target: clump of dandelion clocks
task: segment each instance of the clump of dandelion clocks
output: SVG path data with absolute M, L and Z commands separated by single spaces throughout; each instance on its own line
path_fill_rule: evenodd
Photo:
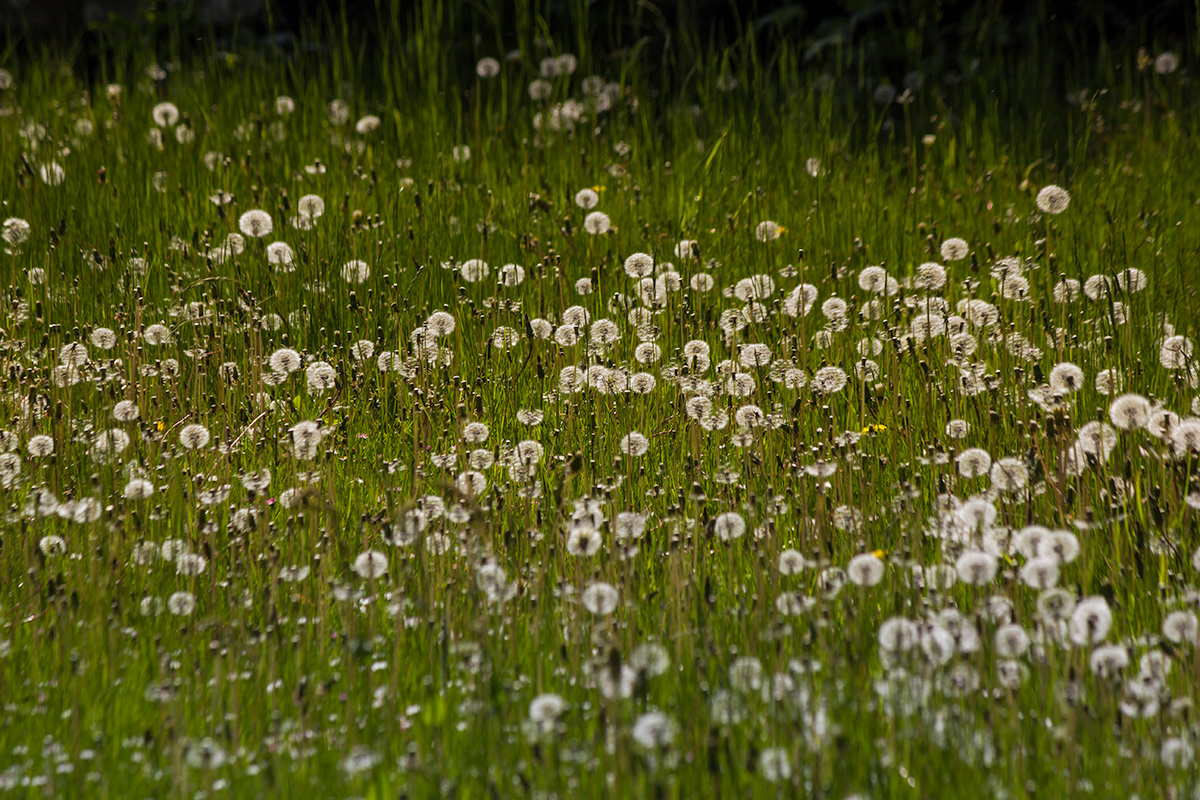
M 48 535 L 41 538 L 38 543 L 39 550 L 46 556 L 56 556 L 64 554 L 67 549 L 66 541 L 62 537 L 55 535 Z
M 179 437 L 180 444 L 186 449 L 191 450 L 201 449 L 209 443 L 211 437 L 207 428 L 199 424 L 194 423 L 186 425 L 180 432 Z
M 953 237 L 945 240 L 940 247 L 940 254 L 945 261 L 956 261 L 965 259 L 969 253 L 969 245 L 963 238 Z
M 1055 215 L 1062 213 L 1069 206 L 1070 196 L 1066 190 L 1059 186 L 1051 184 L 1044 187 L 1039 191 L 1036 197 L 1036 206 L 1044 213 Z
M 243 213 L 239 219 L 239 229 L 244 235 L 256 238 L 260 238 L 269 235 L 273 230 L 273 223 L 269 213 L 260 209 L 253 209 Z
M 1200 452 L 1200 418 L 1189 417 L 1179 421 L 1168 433 L 1167 437 L 1176 456 L 1182 457 L 1187 454 Z
M 1130 267 L 1119 271 L 1116 276 L 1116 281 L 1119 288 L 1123 291 L 1131 293 L 1135 293 L 1144 290 L 1148 284 L 1147 276 L 1142 270 Z
M 1068 591 L 1058 587 L 1044 590 L 1039 596 L 1037 602 L 1037 612 L 1040 617 L 1047 620 L 1067 620 L 1073 612 L 1075 605 L 1075 597 Z
M 613 526 L 614 533 L 618 541 L 625 542 L 641 538 L 646 531 L 647 519 L 645 514 L 627 511 L 623 511 L 618 513 Z
M 699 258 L 700 252 L 700 246 L 699 241 L 684 239 L 678 242 L 673 250 L 676 257 L 684 260 Z
M 1094 420 L 1085 424 L 1079 431 L 1077 439 L 1079 447 L 1083 452 L 1097 457 L 1106 460 L 1117 443 L 1118 436 L 1114 428 L 1097 420 Z
M 1082 286 L 1078 280 L 1072 278 L 1068 278 L 1058 282 L 1053 289 L 1052 295 L 1055 302 L 1060 303 L 1067 303 L 1077 299 L 1082 292 Z
M 596 554 L 600 549 L 603 543 L 602 536 L 590 519 L 573 520 L 569 528 L 566 548 L 569 555 L 579 557 L 589 557 Z
M 60 349 L 58 357 L 61 365 L 77 367 L 87 363 L 89 359 L 86 347 L 82 344 L 73 342 L 65 345 Z
M 369 580 L 374 580 L 385 574 L 388 568 L 388 558 L 381 552 L 374 550 L 367 550 L 356 557 L 351 567 L 354 572 L 364 579 Z
M 568 704 L 561 696 L 551 693 L 544 693 L 534 698 L 530 703 L 528 711 L 529 720 L 537 733 L 548 733 L 554 730 L 559 719 L 568 709 Z
M 463 431 L 463 437 L 466 442 L 476 444 L 481 443 L 486 441 L 490 433 L 489 427 L 483 423 L 476 421 L 465 425 Z
M 757 225 L 754 232 L 755 238 L 760 242 L 768 242 L 779 238 L 787 229 L 772 220 L 764 220 Z
M 1083 292 L 1090 300 L 1097 301 L 1104 300 L 1109 297 L 1111 285 L 1111 280 L 1107 275 L 1101 274 L 1095 274 L 1087 278 L 1083 285 Z
M 170 328 L 160 323 L 156 323 L 153 325 L 148 325 L 142 333 L 142 340 L 153 347 L 158 344 L 170 344 Z

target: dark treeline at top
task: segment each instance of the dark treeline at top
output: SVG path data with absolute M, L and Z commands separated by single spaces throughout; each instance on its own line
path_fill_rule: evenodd
M 1184 49 L 1198 16 L 1195 4 L 1160 0 L 1146 4 L 1107 0 L 1061 4 L 1031 0 L 978 2 L 958 0 L 944 2 L 853 0 L 611 0 L 481 0 L 477 2 L 418 0 L 102 0 L 20 0 L 2 17 L 8 58 L 32 50 L 59 49 L 86 70 L 113 54 L 113 45 L 133 43 L 159 51 L 160 59 L 185 56 L 193 47 L 231 49 L 261 47 L 311 51 L 352 40 L 368 54 L 385 40 L 402 43 L 436 16 L 446 50 L 473 53 L 481 43 L 511 51 L 549 40 L 568 50 L 585 41 L 591 50 L 620 55 L 636 48 L 645 59 L 696 60 L 751 40 L 765 60 L 784 41 L 812 60 L 832 49 L 855 47 L 868 59 L 867 69 L 877 72 L 911 69 L 946 71 L 970 54 L 1047 48 L 1049 59 L 1077 63 L 1095 59 L 1109 49 L 1125 50 L 1153 42 L 1164 48 Z

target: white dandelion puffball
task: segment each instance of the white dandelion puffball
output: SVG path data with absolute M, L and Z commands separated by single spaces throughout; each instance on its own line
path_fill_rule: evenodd
M 603 582 L 595 582 L 588 585 L 580 595 L 580 601 L 589 612 L 597 616 L 607 616 L 616 610 L 619 598 L 618 590 L 610 584 Z
M 599 202 L 599 195 L 593 188 L 585 188 L 580 190 L 575 194 L 574 199 L 575 204 L 580 208 L 586 210 L 590 210 L 596 207 Z
M 461 264 L 458 269 L 463 280 L 470 283 L 477 283 L 487 278 L 490 273 L 490 267 L 486 262 L 480 259 L 469 259 Z
M 287 266 L 292 264 L 294 257 L 294 253 L 291 247 L 287 243 L 280 241 L 276 241 L 267 246 L 267 257 L 268 263 L 279 266 Z
M 52 186 L 60 186 L 65 180 L 65 170 L 61 165 L 56 162 L 50 162 L 39 166 L 39 175 L 43 183 Z
M 768 242 L 779 238 L 786 229 L 774 221 L 770 220 L 764 220 L 757 225 L 755 229 L 755 238 L 761 242 Z
M 367 580 L 373 580 L 385 574 L 388 568 L 388 557 L 377 550 L 367 550 L 356 557 L 352 566 L 352 570 L 361 577 Z
M 624 269 L 627 275 L 632 278 L 639 279 L 647 277 L 652 274 L 654 267 L 654 259 L 648 254 L 639 252 L 631 255 L 625 259 L 624 265 Z
M 152 118 L 156 125 L 164 128 L 174 126 L 178 121 L 180 117 L 180 112 L 175 104 L 168 102 L 161 102 L 152 108 Z
M 431 335 L 435 337 L 443 337 L 448 335 L 454 331 L 456 326 L 456 321 L 454 316 L 448 312 L 444 311 L 434 311 L 427 319 L 424 326 L 427 335 Z
M 273 230 L 273 223 L 269 213 L 260 209 L 252 209 L 242 214 L 239 219 L 239 229 L 244 235 L 259 238 L 269 235 Z
M 876 585 L 882 580 L 884 573 L 884 562 L 873 553 L 865 553 L 854 557 L 847 566 L 846 571 L 848 579 L 855 585 L 867 587 Z
M 954 237 L 945 240 L 940 247 L 940 253 L 943 259 L 947 261 L 956 261 L 965 259 L 969 252 L 969 247 L 967 242 L 963 238 Z
M 298 214 L 311 220 L 314 220 L 322 216 L 325 212 L 325 205 L 323 199 L 319 196 L 314 194 L 310 194 L 301 197 L 296 206 Z
M 370 275 L 370 267 L 366 262 L 359 260 L 351 260 L 343 265 L 341 269 L 341 275 L 344 281 L 353 284 L 360 284 L 366 281 Z
M 746 524 L 744 518 L 738 512 L 730 511 L 721 514 L 714 520 L 713 529 L 718 538 L 725 542 L 742 537 L 746 530 Z
M 202 425 L 193 423 L 184 426 L 180 432 L 179 437 L 180 444 L 186 449 L 191 450 L 201 449 L 209 443 L 211 436 L 207 428 Z
M 1055 215 L 1062 213 L 1068 207 L 1070 200 L 1070 194 L 1064 189 L 1056 185 L 1047 185 L 1040 190 L 1036 197 L 1036 206 L 1044 213 Z
M 501 68 L 501 64 L 496 58 L 490 57 L 485 57 L 478 61 L 476 67 L 476 75 L 480 78 L 486 80 L 495 78 L 499 75 Z
M 18 245 L 27 240 L 30 234 L 31 228 L 30 224 L 24 219 L 11 217 L 4 220 L 0 228 L 0 237 L 10 245 Z
M 592 235 L 602 235 L 609 232 L 611 228 L 611 221 L 608 215 L 599 211 L 592 211 L 584 218 L 584 228 L 586 232 Z
M 621 439 L 619 445 L 622 452 L 626 455 L 633 457 L 639 457 L 645 455 L 649 449 L 649 440 L 642 434 L 634 430 Z

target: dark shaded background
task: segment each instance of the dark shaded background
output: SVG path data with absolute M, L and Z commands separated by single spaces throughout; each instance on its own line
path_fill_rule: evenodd
M 1078 60 L 1096 54 L 1099 47 L 1184 50 L 1197 25 L 1196 2 L 1104 0 L 1062 3 L 1029 0 L 725 0 L 585 0 L 526 0 L 551 34 L 569 41 L 583 12 L 598 48 L 616 50 L 640 41 L 667 48 L 674 33 L 685 28 L 706 47 L 721 48 L 753 29 L 766 49 L 782 37 L 811 46 L 830 41 L 868 41 L 883 62 L 911 59 L 914 52 L 962 51 L 963 43 L 983 36 L 992 44 L 1019 50 L 1047 42 L 1070 41 L 1060 56 Z M 0 17 L 9 59 L 26 50 L 61 50 L 86 70 L 115 41 L 134 41 L 149 49 L 162 49 L 171 31 L 172 48 L 211 47 L 320 45 L 343 25 L 366 47 L 379 32 L 378 20 L 397 9 L 399 18 L 413 21 L 423 0 L 75 0 L 0 0 Z M 441 4 L 452 24 L 446 47 L 474 51 L 473 42 L 503 40 L 511 48 L 520 43 L 513 13 L 520 0 L 445 0 Z

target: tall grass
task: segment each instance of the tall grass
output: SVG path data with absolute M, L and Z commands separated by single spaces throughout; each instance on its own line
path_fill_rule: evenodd
M 967 17 L 977 36 L 934 49 L 936 20 L 874 38 L 797 42 L 789 26 L 744 24 L 727 48 L 698 25 L 674 27 L 649 3 L 621 12 L 580 1 L 567 26 L 531 5 L 421 3 L 378 3 L 371 35 L 332 17 L 289 48 L 159 45 L 104 32 L 95 82 L 83 82 L 58 53 L 6 56 L 15 84 L 0 93 L 1 217 L 28 220 L 30 237 L 5 251 L 3 449 L 22 459 L 0 463 L 5 517 L 0 533 L 0 785 L 17 796 L 630 796 L 1177 796 L 1195 791 L 1195 634 L 1172 642 L 1163 619 L 1195 606 L 1196 447 L 1134 429 L 1073 474 L 1068 456 L 1087 422 L 1108 422 L 1111 397 L 1095 386 L 1102 369 L 1180 418 L 1193 415 L 1196 371 L 1159 356 L 1170 332 L 1195 339 L 1197 213 L 1190 43 L 1167 74 L 1121 47 L 1087 58 L 1056 38 L 1010 54 L 986 7 Z M 1072 597 L 1104 597 L 1131 665 L 1115 676 L 1093 669 L 1094 643 L 1075 645 L 1020 574 L 1029 559 L 1009 542 L 1032 524 L 1072 532 L 1081 553 L 1056 567 Z M 975 353 L 957 354 L 947 336 L 911 339 L 915 315 L 938 298 L 993 302 L 997 323 L 968 325 Z M 711 346 L 713 410 L 731 419 L 713 432 L 687 414 L 683 347 L 697 338 Z M 755 342 L 805 372 L 801 389 L 750 366 L 754 390 L 734 397 L 715 367 Z M 1027 465 L 1029 486 L 1010 493 L 956 471 L 954 457 L 969 447 Z M 564 390 L 563 369 L 598 365 L 655 375 L 651 393 Z M 599 329 L 580 325 L 578 345 L 536 338 L 536 319 L 562 325 L 569 306 L 618 323 L 619 340 L 588 352 Z M 674 264 L 684 288 L 648 302 L 623 266 L 635 251 Z M 996 548 L 999 574 L 984 587 L 947 579 L 963 551 Z M 225 258 L 220 249 L 248 209 L 268 211 L 275 231 Z M 920 621 L 925 643 L 901 654 L 881 645 L 881 624 L 898 616 Z M 878 585 L 838 584 L 852 557 L 877 552 L 885 571 Z M 1029 300 L 1007 299 L 992 266 L 1007 255 L 1022 263 Z M 1063 361 L 1083 368 L 1083 386 L 1050 399 L 1036 392 Z M 1055 303 L 1056 285 L 1100 275 L 1113 281 L 1107 294 Z M 589 235 L 575 193 L 594 186 L 612 229 Z M 541 101 L 529 96 L 544 57 L 575 56 Z M 508 469 L 516 444 L 532 438 L 545 449 L 527 481 Z M 1029 631 L 1029 651 L 1001 659 L 996 632 L 1008 620 Z M 322 426 L 317 458 L 296 458 L 292 428 L 306 419 Z M 905 287 L 878 298 L 859 285 L 859 274 L 878 264 Z M 1049 183 L 1071 191 L 1064 214 L 1041 214 L 1034 197 Z M 326 212 L 309 230 L 290 222 L 303 195 L 323 197 Z M 455 317 L 455 330 L 434 343 L 413 332 L 440 309 Z M 946 289 L 927 293 L 911 282 L 924 262 L 945 264 Z M 758 274 L 775 282 L 758 307 L 727 290 Z M 267 359 L 282 347 L 298 350 L 306 366 L 279 381 Z M 806 282 L 819 293 L 809 314 L 784 314 L 786 294 Z M 585 591 L 599 581 L 619 592 L 616 611 L 598 614 Z M 620 511 L 645 513 L 646 534 L 625 542 L 616 534 Z M 338 373 L 334 387 L 307 389 L 305 367 L 323 360 Z M 740 431 L 734 413 L 752 403 L 779 424 Z M 814 391 L 816 371 L 834 365 L 849 374 L 841 391 Z M 471 450 L 491 451 L 482 493 L 468 486 Z M 151 117 L 159 102 L 177 105 L 185 141 Z M 561 716 L 531 716 L 530 701 L 553 692 L 567 704 Z M 582 89 L 588 74 L 615 85 L 602 112 Z M 367 578 L 353 566 L 370 549 L 388 556 L 384 574 Z M 294 272 L 269 264 L 266 244 L 280 240 L 294 251 Z M 603 544 L 594 556 L 573 554 L 589 518 Z M 130 438 L 120 454 L 97 450 L 96 437 L 115 428 Z M 971 498 L 996 511 L 994 523 L 963 524 Z M 212 434 L 207 446 L 188 450 L 179 436 L 193 422 Z M 967 241 L 969 257 L 946 262 L 939 248 L 951 236 Z M 61 348 L 83 342 L 90 360 L 72 372 Z M 936 658 L 934 628 L 956 637 L 952 659 Z M 631 430 L 650 439 L 646 456 L 621 453 Z M 371 266 L 361 285 L 341 277 L 352 258 Z M 744 536 L 723 540 L 728 511 L 745 520 Z M 1137 660 L 1150 651 L 1174 663 L 1164 675 Z M 139 419 L 113 420 L 117 401 L 134 400 Z M 469 258 L 491 265 L 487 280 L 467 281 Z M 518 286 L 496 282 L 508 263 L 525 268 Z M 1121 289 L 1131 268 L 1146 273 L 1144 291 Z M 659 711 L 674 735 L 647 744 Z M 745 327 L 723 334 L 723 313 L 741 310 Z M 765 219 L 785 226 L 779 239 L 755 238 Z M 643 340 L 662 348 L 659 362 L 634 357 Z M 52 456 L 29 452 L 36 434 L 53 438 Z M 476 75 L 482 57 L 501 61 L 497 78 Z M 806 566 L 794 575 L 779 568 L 791 548 Z M 485 442 L 466 441 L 469 421 L 491 428 Z M 154 484 L 150 498 L 128 496 L 138 476 Z M 61 186 L 41 178 L 51 161 L 66 170 Z M 112 350 L 93 343 L 99 327 L 116 333 Z M 347 104 L 348 122 L 330 121 L 332 100 Z M 831 297 L 848 302 L 845 316 L 821 311 Z M 968 424 L 964 439 L 947 437 L 951 419 Z M 278 113 L 277 96 L 295 98 L 295 114 Z M 403 371 L 376 366 L 392 350 Z M 880 374 L 859 379 L 864 356 Z

